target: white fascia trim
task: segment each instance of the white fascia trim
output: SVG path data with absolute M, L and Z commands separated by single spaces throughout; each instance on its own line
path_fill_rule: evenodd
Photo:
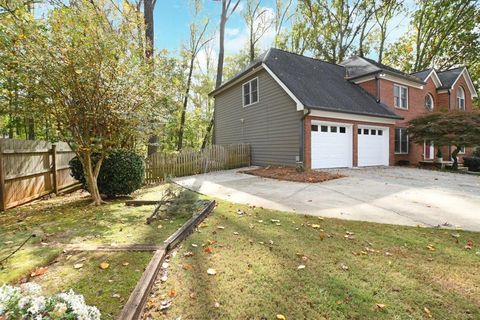
M 380 117 L 372 116 L 360 115 L 328 111 L 310 109 L 311 111 L 309 115 L 311 116 L 328 118 L 342 120 L 356 121 L 363 122 L 375 123 L 390 124 L 394 124 L 399 120 Z
M 365 82 L 370 81 L 375 79 L 375 75 L 369 75 L 371 76 L 366 76 L 358 78 L 351 80 L 353 83 L 358 84 Z
M 435 70 L 433 68 L 429 75 L 425 78 L 424 82 L 427 82 L 428 78 L 432 76 L 432 79 L 436 87 L 437 88 L 442 86 L 443 85 Z
M 266 64 L 262 63 L 262 65 L 261 65 L 269 74 L 292 99 L 296 103 L 296 107 L 297 111 L 300 111 L 305 109 L 304 105 L 301 102 L 288 88 L 274 73 Z
M 259 71 L 263 69 L 263 65 L 260 65 L 244 75 L 226 86 L 222 88 L 213 95 L 213 97 L 217 96 L 218 94 L 235 85 L 243 81 L 247 78 L 251 76 Z
M 406 80 L 402 78 L 398 77 L 392 76 L 388 74 L 381 73 L 379 76 L 380 78 L 393 82 L 407 86 L 416 87 L 414 88 L 422 89 L 425 87 L 424 86 L 415 82 Z
M 464 68 L 457 78 L 453 84 L 451 88 L 453 89 L 456 84 L 461 77 L 463 74 L 463 76 L 465 79 L 468 87 L 470 91 L 472 97 L 475 98 L 478 96 L 472 81 L 467 69 L 468 68 Z

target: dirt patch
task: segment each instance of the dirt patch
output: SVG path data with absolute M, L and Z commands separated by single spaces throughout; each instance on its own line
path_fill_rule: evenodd
M 309 170 L 299 171 L 294 167 L 278 166 L 269 166 L 265 168 L 259 168 L 248 170 L 239 171 L 242 173 L 249 174 L 262 177 L 275 179 L 289 181 L 301 182 L 314 183 L 323 182 L 344 177 L 345 176 L 337 173 L 333 173 L 320 171 Z

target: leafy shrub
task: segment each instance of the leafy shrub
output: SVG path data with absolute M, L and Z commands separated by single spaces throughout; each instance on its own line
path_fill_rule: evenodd
M 100 193 L 112 197 L 120 195 L 127 195 L 142 187 L 144 180 L 145 165 L 142 157 L 132 152 L 119 150 L 112 153 L 103 161 L 99 174 L 97 182 Z M 88 190 L 86 178 L 84 174 L 82 165 L 79 159 L 76 157 L 70 161 L 71 175 L 83 184 L 85 190 Z M 99 158 L 99 154 L 94 154 L 92 158 L 92 163 L 95 164 Z
M 464 165 L 468 167 L 470 171 L 473 171 L 480 172 L 480 157 L 463 157 Z
M 479 157 L 480 159 L 480 146 L 475 148 L 473 153 L 473 157 Z
M 0 287 L 0 319 L 72 319 L 99 320 L 101 315 L 99 310 L 95 307 L 85 305 L 84 296 L 75 294 L 71 289 L 68 293 L 62 293 L 51 296 L 43 296 L 41 287 L 37 284 L 31 283 L 26 283 L 17 287 L 6 285 Z

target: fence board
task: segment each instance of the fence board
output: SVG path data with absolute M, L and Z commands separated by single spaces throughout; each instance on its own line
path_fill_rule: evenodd
M 158 152 L 149 156 L 146 160 L 146 183 L 157 183 L 162 181 L 169 177 L 177 177 L 222 170 L 237 168 L 250 165 L 250 146 L 247 144 L 240 144 L 238 145 L 230 145 L 224 146 L 214 145 L 199 151 L 189 150 L 185 150 L 175 154 L 167 154 Z
M 78 182 L 70 176 L 70 172 L 68 163 L 76 155 L 70 149 L 68 144 L 61 142 L 55 143 L 55 151 L 53 151 L 52 143 L 45 141 L 34 141 L 10 139 L 0 139 L 0 185 L 1 193 L 0 210 L 4 210 L 30 201 L 71 186 Z

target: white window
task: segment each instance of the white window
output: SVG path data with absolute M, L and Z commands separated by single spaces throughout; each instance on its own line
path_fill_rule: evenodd
M 407 87 L 394 84 L 394 103 L 395 107 L 403 109 L 408 109 L 408 89 Z
M 406 128 L 395 128 L 395 153 L 398 154 L 408 154 L 409 150 L 409 139 L 408 135 L 407 130 Z
M 432 111 L 434 108 L 434 102 L 433 98 L 431 94 L 427 94 L 425 97 L 425 108 L 430 111 Z
M 258 78 L 254 78 L 248 82 L 243 84 L 243 106 L 245 107 L 254 104 L 258 102 Z
M 457 108 L 460 110 L 465 110 L 465 93 L 463 88 L 461 87 L 460 86 L 457 90 Z
M 459 154 L 465 154 L 465 148 L 463 145 L 461 148 L 460 146 Z

